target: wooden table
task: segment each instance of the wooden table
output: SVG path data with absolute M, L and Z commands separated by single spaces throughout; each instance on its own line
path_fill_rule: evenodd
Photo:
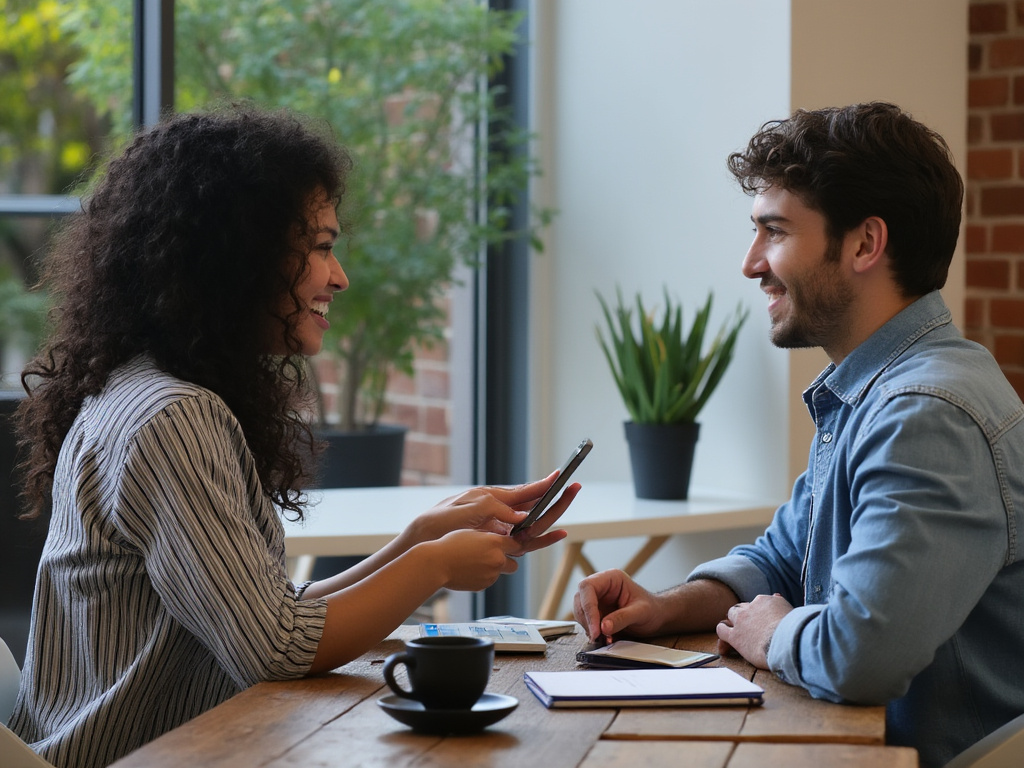
M 765 703 L 759 707 L 576 709 L 547 710 L 524 686 L 524 671 L 573 669 L 575 653 L 584 644 L 580 635 L 551 640 L 546 654 L 498 654 L 487 691 L 515 696 L 520 704 L 507 718 L 475 735 L 444 737 L 418 734 L 390 718 L 376 703 L 388 691 L 381 673 L 383 659 L 402 648 L 401 638 L 415 637 L 415 627 L 404 627 L 358 660 L 329 675 L 296 681 L 258 684 L 117 762 L 117 768 L 253 766 L 381 766 L 475 766 L 521 768 L 632 768 L 637 765 L 708 768 L 914 768 L 918 764 L 916 750 L 884 746 L 884 708 L 837 705 L 811 699 L 802 689 L 787 686 L 736 658 L 721 662 L 765 687 Z M 699 650 L 713 649 L 713 635 L 660 639 L 663 644 Z
M 768 526 L 778 505 L 773 500 L 730 497 L 696 490 L 689 501 L 660 501 L 636 499 L 631 483 L 587 483 L 559 524 L 568 534 L 554 577 L 548 587 L 538 613 L 540 618 L 554 618 L 576 567 L 588 576 L 596 570 L 582 550 L 590 540 L 644 536 L 645 542 L 622 568 L 632 575 L 651 558 L 672 535 Z M 334 489 L 310 492 L 317 504 L 311 508 L 304 523 L 286 522 L 286 548 L 289 558 L 372 554 L 396 536 L 415 516 L 445 498 L 467 490 L 467 486 L 408 486 L 388 488 Z M 311 562 L 307 559 L 292 575 L 297 582 L 306 579 Z

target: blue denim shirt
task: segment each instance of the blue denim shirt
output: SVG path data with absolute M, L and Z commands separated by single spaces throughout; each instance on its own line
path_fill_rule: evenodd
M 781 680 L 804 687 L 816 698 L 887 706 L 887 740 L 918 748 L 922 766 L 942 765 L 975 741 L 1024 711 L 1024 562 L 1024 408 L 988 351 L 959 335 L 938 292 L 922 297 L 883 326 L 836 367 L 831 364 L 802 395 L 817 428 L 806 471 L 796 480 L 791 499 L 777 510 L 773 522 L 757 541 L 697 568 L 688 578 L 714 578 L 730 586 L 743 602 L 761 594 L 781 593 L 796 607 L 775 629 L 768 656 L 769 667 Z

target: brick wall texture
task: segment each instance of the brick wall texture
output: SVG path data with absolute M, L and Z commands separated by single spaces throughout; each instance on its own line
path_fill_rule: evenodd
M 415 351 L 414 370 L 412 377 L 396 372 L 392 373 L 388 383 L 385 410 L 381 418 L 382 422 L 405 425 L 407 429 L 402 476 L 402 485 L 451 485 L 450 451 L 451 443 L 450 419 L 452 410 L 451 393 L 451 371 L 448 342 L 452 332 L 450 323 L 445 333 L 445 340 L 428 347 L 420 347 Z M 450 303 L 446 308 L 450 318 Z
M 440 344 L 418 350 L 414 363 L 414 374 L 411 378 L 401 374 L 393 374 L 389 382 L 386 408 L 381 420 L 389 423 L 406 425 L 407 429 L 402 477 L 402 485 L 437 485 L 450 483 L 449 455 L 450 451 L 451 375 L 447 344 Z
M 965 333 L 991 350 L 1018 393 L 1024 395 L 1024 0 L 997 2 L 974 0 L 969 5 L 968 108 L 968 151 L 966 169 L 966 220 L 965 225 L 966 283 Z

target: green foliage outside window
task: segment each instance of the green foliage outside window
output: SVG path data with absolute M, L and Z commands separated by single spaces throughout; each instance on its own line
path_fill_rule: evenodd
M 395 369 L 411 373 L 415 348 L 440 341 L 447 321 L 443 300 L 457 263 L 474 264 L 483 244 L 525 235 L 537 246 L 536 228 L 545 224 L 551 213 L 537 211 L 527 233 L 511 231 L 509 207 L 535 170 L 525 149 L 527 137 L 509 126 L 487 81 L 516 43 L 517 16 L 489 10 L 473 0 L 180 0 L 176 4 L 175 101 L 180 112 L 224 100 L 248 99 L 265 106 L 285 107 L 325 119 L 356 158 L 357 168 L 349 184 L 342 219 L 352 231 L 338 252 L 353 286 L 334 303 L 328 342 L 343 371 L 338 421 L 346 428 L 376 421 L 382 411 L 387 375 Z M 71 70 L 70 84 L 110 121 L 120 141 L 130 133 L 131 70 L 123 48 L 131 42 L 131 4 L 126 0 L 85 0 L 69 4 L 61 28 L 82 54 Z M 489 134 L 491 142 L 498 135 L 513 152 L 479 152 L 480 136 Z
M 103 150 L 106 130 L 88 101 L 74 92 L 66 81 L 67 69 L 82 55 L 62 26 L 62 16 L 69 5 L 55 0 L 0 0 L 0 191 L 2 195 L 62 194 L 72 191 L 96 155 Z M 43 294 L 27 292 L 26 286 L 34 283 L 37 275 L 36 258 L 44 246 L 49 229 L 48 217 L 0 216 L 0 351 L 12 353 L 11 365 L 32 351 L 43 333 L 46 304 Z M 15 386 L 17 376 L 4 377 L 4 385 Z

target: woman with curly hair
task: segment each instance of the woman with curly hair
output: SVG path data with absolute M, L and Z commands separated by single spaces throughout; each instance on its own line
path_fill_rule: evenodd
M 280 511 L 302 516 L 303 460 L 314 440 L 300 415 L 309 396 L 302 357 L 319 352 L 332 298 L 349 283 L 332 250 L 341 232 L 336 211 L 352 161 L 325 133 L 296 115 L 237 107 L 173 117 L 138 137 L 109 165 L 76 216 L 70 218 L 48 259 L 44 276 L 56 304 L 54 333 L 22 375 L 28 396 L 16 416 L 31 514 L 52 510 L 36 586 L 32 626 L 22 685 L 10 727 L 56 766 L 103 766 L 257 682 L 322 673 L 352 660 L 383 638 L 439 588 L 480 590 L 517 566 L 513 558 L 563 538 L 544 523 L 514 537 L 507 533 L 554 478 L 513 488 L 480 488 L 441 503 L 419 517 L 388 546 L 347 571 L 319 582 L 295 585 L 287 578 Z M 558 519 L 579 488 L 574 483 L 546 521 Z

